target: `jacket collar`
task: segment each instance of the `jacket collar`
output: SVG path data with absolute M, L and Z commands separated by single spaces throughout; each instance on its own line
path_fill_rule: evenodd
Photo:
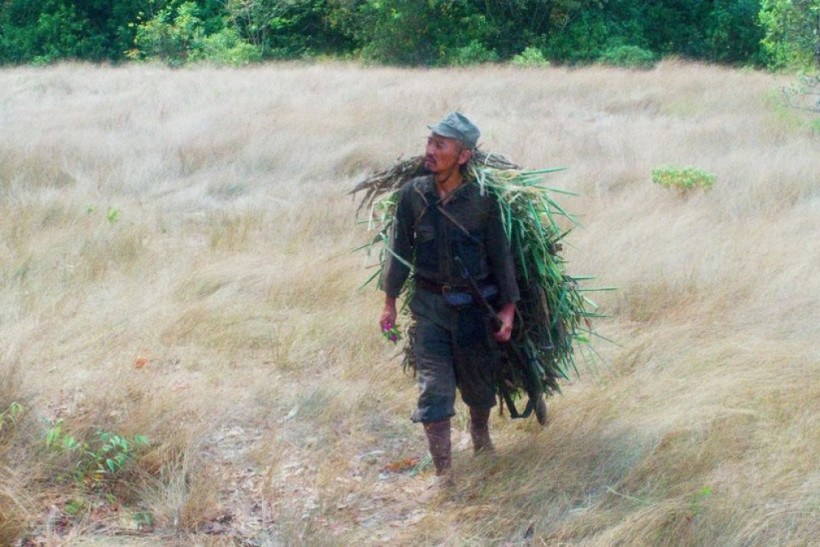
M 417 186 L 417 190 L 423 195 L 428 203 L 438 203 L 440 200 L 436 187 L 434 175 L 427 175 L 422 178 Z M 465 178 L 463 182 L 452 194 L 450 200 L 451 202 L 457 200 L 466 199 L 475 186 L 474 182 L 470 179 Z

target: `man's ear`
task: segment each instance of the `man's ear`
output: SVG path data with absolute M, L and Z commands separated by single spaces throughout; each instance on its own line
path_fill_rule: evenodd
M 458 159 L 458 165 L 464 165 L 469 161 L 472 156 L 472 150 L 467 148 L 463 148 L 460 153 Z

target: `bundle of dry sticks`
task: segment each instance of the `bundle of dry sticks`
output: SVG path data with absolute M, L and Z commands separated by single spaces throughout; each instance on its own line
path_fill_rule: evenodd
M 563 168 L 523 170 L 504 156 L 477 152 L 467 166 L 467 180 L 498 199 L 504 226 L 515 260 L 515 272 L 522 295 L 517 307 L 518 316 L 510 343 L 502 345 L 505 357 L 497 376 L 497 393 L 506 400 L 512 416 L 517 417 L 511 401 L 526 394 L 531 398 L 560 392 L 559 379 L 569 379 L 570 371 L 577 373 L 575 349 L 592 350 L 590 339 L 595 333 L 590 320 L 599 316 L 596 304 L 585 296 L 587 291 L 602 290 L 581 287 L 591 277 L 573 277 L 566 272 L 565 263 L 559 253 L 562 240 L 579 222 L 552 198 L 553 194 L 574 195 L 570 192 L 547 187 L 543 183 L 548 174 Z M 422 155 L 401 161 L 357 184 L 350 194 L 365 192 L 358 210 L 367 209 L 367 225 L 375 235 L 361 248 L 377 256 L 376 271 L 364 284 L 380 279 L 392 228 L 398 191 L 406 182 L 424 173 Z M 407 332 L 403 365 L 413 367 L 412 332 L 411 327 Z M 414 289 L 412 283 L 407 283 L 402 296 L 406 304 Z

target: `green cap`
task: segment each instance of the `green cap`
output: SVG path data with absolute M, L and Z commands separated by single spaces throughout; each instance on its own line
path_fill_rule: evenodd
M 475 149 L 480 133 L 478 127 L 474 124 L 465 116 L 458 112 L 452 112 L 444 117 L 443 119 L 433 126 L 428 126 L 432 132 L 443 137 L 456 139 L 462 142 L 466 146 L 471 149 Z

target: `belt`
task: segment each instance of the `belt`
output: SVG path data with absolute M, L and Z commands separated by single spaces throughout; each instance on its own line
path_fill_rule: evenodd
M 470 290 L 469 286 L 465 285 L 452 285 L 439 283 L 425 279 L 426 278 L 417 277 L 415 279 L 416 287 L 431 292 L 438 294 L 446 294 L 452 292 L 459 292 L 468 293 Z
M 442 294 L 449 305 L 454 306 L 461 306 L 475 304 L 474 295 L 470 287 L 461 285 L 452 285 L 436 283 L 422 278 L 416 278 L 416 287 L 437 294 Z M 479 287 L 479 291 L 484 299 L 489 300 L 493 299 L 499 295 L 499 289 L 497 285 L 490 284 Z

